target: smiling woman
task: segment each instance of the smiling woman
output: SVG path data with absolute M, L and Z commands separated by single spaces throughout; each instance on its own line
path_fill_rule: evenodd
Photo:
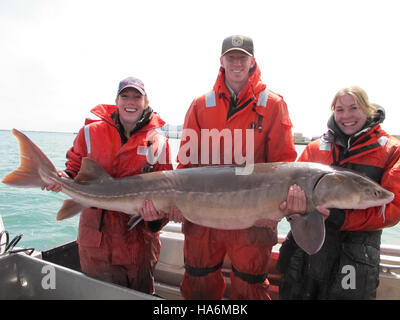
M 139 120 L 143 117 L 145 109 L 147 108 L 149 103 L 146 92 L 145 92 L 143 83 L 137 78 L 130 77 L 121 81 L 120 83 L 116 100 L 116 106 L 118 111 L 119 119 L 124 128 L 125 134 L 128 139 L 131 132 L 135 127 Z
M 73 146 L 67 153 L 66 170 L 59 170 L 59 176 L 76 178 L 83 167 L 83 159 L 87 157 L 95 161 L 110 175 L 115 178 L 128 177 L 145 172 L 167 170 L 172 170 L 168 141 L 158 131 L 165 123 L 148 105 L 143 82 L 136 78 L 130 77 L 120 81 L 117 93 L 116 105 L 97 105 L 91 112 L 102 120 L 87 120 L 85 125 L 79 132 L 74 141 Z M 150 294 L 154 292 L 153 272 L 160 252 L 159 230 L 167 221 L 163 212 L 151 211 L 143 205 L 139 210 L 142 218 L 133 230 L 128 232 L 128 218 L 124 213 L 100 208 L 88 208 L 83 210 L 80 219 L 77 242 L 79 247 L 80 264 L 83 272 L 88 275 L 102 280 L 111 282 Z M 53 183 L 46 182 L 46 190 L 60 191 L 61 187 L 57 181 Z
M 146 107 L 145 102 L 145 97 L 141 94 L 135 89 L 131 88 L 127 88 L 117 97 L 116 102 L 116 106 L 117 106 L 121 122 L 125 128 L 129 129 L 133 129 L 133 128 L 136 123 L 141 117 Z
M 345 88 L 338 92 L 333 100 L 331 108 L 333 112 L 335 121 L 341 130 L 347 135 L 352 135 L 361 130 L 365 125 L 369 118 L 374 118 L 377 114 L 377 109 L 368 101 L 368 97 L 366 93 L 362 88 L 355 86 L 351 87 Z
M 325 221 L 326 239 L 320 251 L 311 257 L 295 245 L 290 234 L 282 245 L 278 263 L 280 269 L 284 275 L 280 284 L 280 299 L 372 299 L 376 297 L 379 280 L 379 263 L 382 228 L 395 226 L 400 220 L 400 194 L 399 190 L 400 176 L 400 142 L 380 128 L 385 116 L 383 108 L 371 104 L 365 91 L 359 87 L 347 87 L 337 92 L 331 106 L 333 114 L 328 121 L 328 131 L 320 138 L 307 145 L 297 161 L 330 164 L 356 171 L 374 180 L 387 190 L 395 194 L 394 200 L 384 207 L 376 206 L 366 209 L 330 209 L 330 215 Z M 342 285 L 346 279 L 343 269 L 350 265 L 357 274 L 357 286 L 351 290 Z

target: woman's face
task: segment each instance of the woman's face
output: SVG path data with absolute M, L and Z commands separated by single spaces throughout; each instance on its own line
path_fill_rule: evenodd
M 334 118 L 337 124 L 343 132 L 347 135 L 351 135 L 356 133 L 361 130 L 364 126 L 367 120 L 367 115 L 362 109 L 356 102 L 352 95 L 347 94 L 338 98 L 335 104 L 334 111 Z
M 121 123 L 124 125 L 125 129 L 132 129 L 135 125 L 141 118 L 143 114 L 145 107 L 145 97 L 137 90 L 133 88 L 126 88 L 119 94 L 116 100 L 116 105 L 118 110 Z

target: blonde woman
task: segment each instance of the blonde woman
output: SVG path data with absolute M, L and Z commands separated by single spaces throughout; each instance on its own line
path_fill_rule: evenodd
M 317 254 L 309 256 L 296 245 L 290 233 L 282 246 L 279 261 L 279 268 L 283 275 L 280 286 L 280 299 L 375 299 L 379 278 L 380 245 L 382 228 L 395 225 L 400 219 L 400 141 L 386 133 L 380 126 L 386 116 L 383 108 L 370 103 L 366 92 L 358 86 L 341 89 L 335 96 L 331 105 L 332 115 L 328 121 L 328 130 L 321 138 L 310 143 L 303 152 L 298 161 L 322 163 L 355 170 L 371 178 L 395 194 L 395 198 L 386 208 L 376 207 L 363 210 L 347 210 L 331 209 L 330 214 L 325 223 L 326 229 L 326 239 L 324 245 Z

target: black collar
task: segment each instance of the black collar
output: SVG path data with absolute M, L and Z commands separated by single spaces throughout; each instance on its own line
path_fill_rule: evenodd
M 137 132 L 146 125 L 150 122 L 153 112 L 154 111 L 150 108 L 152 107 L 147 107 L 144 112 L 141 119 L 137 122 L 135 126 L 130 132 L 130 136 L 134 135 Z M 114 111 L 111 116 L 121 137 L 122 144 L 125 144 L 128 140 L 128 139 L 125 135 L 125 130 L 120 120 L 119 116 L 118 111 Z

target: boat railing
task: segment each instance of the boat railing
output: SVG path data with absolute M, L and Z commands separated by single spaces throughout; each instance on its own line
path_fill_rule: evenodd
M 381 272 L 387 274 L 391 273 L 395 273 L 400 275 L 400 245 L 396 245 L 382 244 L 380 249 L 381 259 L 380 268 L 381 266 Z M 173 233 L 177 234 L 181 234 L 181 224 L 175 223 L 169 223 L 163 228 L 163 232 Z M 273 251 L 278 253 L 280 245 L 282 244 L 285 239 L 285 235 L 278 235 L 278 244 L 274 246 Z
M 168 297 L 172 299 L 181 299 L 179 287 L 184 271 L 183 248 L 184 236 L 181 231 L 181 224 L 175 223 L 169 223 L 162 229 L 161 234 L 162 248 L 160 258 L 156 267 L 156 271 L 157 287 L 162 296 Z M 400 245 L 391 245 L 381 244 L 380 283 L 377 293 L 377 299 L 397 299 L 400 295 Z M 285 239 L 285 235 L 278 235 L 278 242 L 273 248 L 269 264 L 269 279 L 270 283 L 269 290 L 270 295 L 274 299 L 278 298 L 279 283 L 281 275 L 276 268 L 276 264 L 279 256 L 279 248 Z M 222 267 L 222 273 L 225 279 L 227 287 L 229 293 L 231 264 L 229 257 L 226 257 Z

